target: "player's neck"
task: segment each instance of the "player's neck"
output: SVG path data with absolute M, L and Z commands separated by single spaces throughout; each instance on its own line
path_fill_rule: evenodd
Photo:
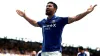
M 54 15 L 53 13 L 52 15 L 48 15 L 48 17 L 46 18 L 51 19 Z
M 81 53 L 84 53 L 84 50 L 82 50 Z

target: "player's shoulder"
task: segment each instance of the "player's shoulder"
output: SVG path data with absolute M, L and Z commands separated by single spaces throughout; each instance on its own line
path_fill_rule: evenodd
M 40 21 L 43 23 L 47 22 L 46 21 L 46 19 L 44 18 Z
M 78 55 L 82 53 L 80 53 L 80 52 L 76 54 Z
M 41 56 L 41 51 L 42 53 L 41 49 L 37 54 L 37 56 Z
M 57 16 L 54 18 L 63 18 L 65 17 Z
M 46 18 L 43 18 L 42 21 L 46 21 Z
M 66 17 L 56 16 L 56 18 L 61 19 L 68 19 L 68 17 Z
M 37 53 L 41 53 L 42 51 L 41 50 Z
M 86 56 L 87 56 L 87 53 L 84 52 L 83 55 Z

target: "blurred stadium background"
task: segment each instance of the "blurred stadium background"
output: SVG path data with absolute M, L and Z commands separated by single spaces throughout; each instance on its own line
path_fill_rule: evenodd
M 23 39 L 17 40 L 16 39 L 8 39 L 6 35 L 4 38 L 0 38 L 0 56 L 34 56 L 34 50 L 36 53 L 35 54 L 37 54 L 37 52 L 41 50 L 41 45 L 43 44 L 39 42 L 32 42 L 32 41 L 28 41 L 26 42 L 26 41 L 24 41 Z M 64 43 L 62 44 L 63 50 L 62 51 L 63 56 L 77 56 L 77 53 L 78 53 L 78 49 L 77 49 L 78 47 L 74 47 L 74 46 L 67 46 L 67 45 L 64 45 Z M 89 48 L 89 47 L 87 48 L 90 53 L 90 56 L 100 56 L 100 49 L 98 48 L 97 49 L 91 49 L 91 48 Z M 64 46 L 63 45 L 64 45 Z

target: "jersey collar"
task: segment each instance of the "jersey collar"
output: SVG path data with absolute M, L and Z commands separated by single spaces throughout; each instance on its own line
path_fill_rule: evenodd
M 56 15 L 54 15 L 49 19 L 47 17 L 47 20 L 53 20 L 56 18 Z

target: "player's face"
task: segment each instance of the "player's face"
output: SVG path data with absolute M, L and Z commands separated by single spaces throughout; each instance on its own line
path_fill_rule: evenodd
M 78 52 L 80 52 L 80 49 L 78 47 Z
M 47 3 L 46 10 L 46 15 L 53 15 L 54 14 L 56 10 L 53 5 L 54 4 L 49 3 L 48 5 Z

